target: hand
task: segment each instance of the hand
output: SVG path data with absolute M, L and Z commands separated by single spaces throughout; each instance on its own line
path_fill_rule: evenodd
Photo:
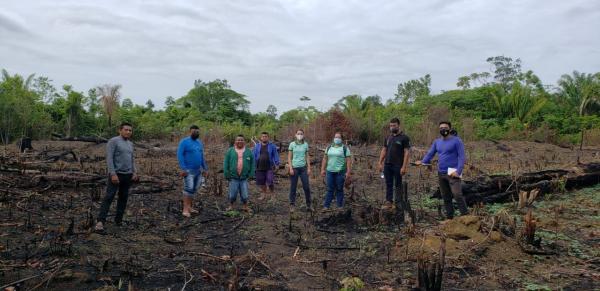
M 401 175 L 404 176 L 407 172 L 407 168 L 404 166 L 403 166 L 400 171 Z
M 132 181 L 137 182 L 139 181 L 139 177 L 138 175 L 134 173 L 132 177 Z
M 423 164 L 422 161 L 418 160 L 420 161 L 415 161 L 414 164 L 418 166 L 422 165 Z
M 454 173 L 449 174 L 450 177 L 455 178 L 460 178 L 460 177 L 457 172 L 452 172 Z
M 378 166 L 378 171 L 380 174 L 383 170 L 383 165 L 381 162 Z
M 294 174 L 294 169 L 292 168 L 290 168 L 289 173 L 292 177 Z
M 351 177 L 351 173 L 349 172 L 347 172 L 345 176 L 346 179 L 350 179 Z
M 326 171 L 325 170 L 321 170 L 320 174 L 321 174 L 322 177 L 325 177 L 326 175 Z
M 115 185 L 118 185 L 119 183 L 119 179 L 117 175 L 111 175 L 111 183 Z
M 203 177 L 207 178 L 208 176 L 208 171 L 203 171 L 202 174 Z
M 181 171 L 179 175 L 182 177 L 187 177 L 188 176 L 188 172 L 186 171 Z
M 308 176 L 311 176 L 312 172 L 311 168 L 309 167 L 307 170 Z

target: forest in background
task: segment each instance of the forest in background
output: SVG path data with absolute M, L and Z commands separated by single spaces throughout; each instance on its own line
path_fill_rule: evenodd
M 250 101 L 224 79 L 209 81 L 196 80 L 187 94 L 178 98 L 167 96 L 163 107 L 158 109 L 150 99 L 144 104 L 136 104 L 129 98 L 121 96 L 121 85 L 115 84 L 100 85 L 85 92 L 66 84 L 58 89 L 49 77 L 32 75 L 23 76 L 2 70 L 0 86 L 0 131 L 2 143 L 6 145 L 22 137 L 37 139 L 49 139 L 53 134 L 66 137 L 79 136 L 109 137 L 114 135 L 119 124 L 125 121 L 134 125 L 134 138 L 138 140 L 161 139 L 174 139 L 184 133 L 191 124 L 201 126 L 205 139 L 225 142 L 240 133 L 252 136 L 264 131 L 270 132 L 279 140 L 289 140 L 297 128 L 305 128 L 309 140 L 322 142 L 329 140 L 335 130 L 341 130 L 349 140 L 361 143 L 379 142 L 390 118 L 399 117 L 402 121 L 402 127 L 416 144 L 428 144 L 436 135 L 437 122 L 449 119 L 465 141 L 488 140 L 525 140 L 551 143 L 566 146 L 583 144 L 600 144 L 600 72 L 586 73 L 575 71 L 565 74 L 553 84 L 545 84 L 533 71 L 523 69 L 520 59 L 497 55 L 486 60 L 490 67 L 489 71 L 477 72 L 458 78 L 456 87 L 437 94 L 431 92 L 432 77 L 428 74 L 420 78 L 399 83 L 395 95 L 391 97 L 351 95 L 341 97 L 329 110 L 322 112 L 311 105 L 311 97 L 299 96 L 302 106 L 280 113 L 275 105 L 269 105 L 265 111 L 253 114 L 249 110 Z

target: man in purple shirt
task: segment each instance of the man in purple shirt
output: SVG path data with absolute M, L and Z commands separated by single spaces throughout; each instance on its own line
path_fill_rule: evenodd
M 457 136 L 451 134 L 451 123 L 447 121 L 443 121 L 439 123 L 439 127 L 441 138 L 436 139 L 422 161 L 417 161 L 416 164 L 429 164 L 436 153 L 439 153 L 438 168 L 438 175 L 440 191 L 443 197 L 446 213 L 448 219 L 452 219 L 454 215 L 454 207 L 452 199 L 455 199 L 459 210 L 462 216 L 468 214 L 467 206 L 464 198 L 462 194 L 462 188 L 461 184 L 462 172 L 464 167 L 465 157 L 464 145 L 461 139 Z

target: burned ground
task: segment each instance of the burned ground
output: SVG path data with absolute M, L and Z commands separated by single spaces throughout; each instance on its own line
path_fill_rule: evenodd
M 436 187 L 435 174 L 424 168 L 411 168 L 407 177 L 409 197 L 417 222 L 398 225 L 381 208 L 384 186 L 375 169 L 377 147 L 354 147 L 355 181 L 347 191 L 346 209 L 311 213 L 303 209 L 303 192 L 299 189 L 297 211 L 290 215 L 287 202 L 289 183 L 280 168 L 274 198 L 258 201 L 256 188 L 251 189 L 252 214 L 236 211 L 225 211 L 227 185 L 219 173 L 224 145 L 209 145 L 207 157 L 211 175 L 196 200 L 200 213 L 187 220 L 180 215 L 180 188 L 174 144 L 151 144 L 137 148 L 136 154 L 142 178 L 130 196 L 124 226 L 117 226 L 108 221 L 106 234 L 98 234 L 91 231 L 104 191 L 106 173 L 103 154 L 104 145 L 74 142 L 34 142 L 35 152 L 19 155 L 11 151 L 2 160 L 0 176 L 0 286 L 21 286 L 25 289 L 72 290 L 128 290 L 182 290 L 258 289 L 263 290 L 332 290 L 364 284 L 366 289 L 395 290 L 410 289 L 418 284 L 418 262 L 437 261 L 443 237 L 445 255 L 443 285 L 445 290 L 518 289 L 539 290 L 550 289 L 579 290 L 600 288 L 600 251 L 599 186 L 568 192 L 558 180 L 553 192 L 536 198 L 532 205 L 519 209 L 517 201 L 475 206 L 472 215 L 445 222 L 439 215 L 440 201 L 429 197 Z M 546 144 L 519 142 L 479 142 L 467 144 L 468 158 L 466 180 L 485 175 L 507 174 L 517 177 L 525 173 L 553 169 L 572 169 L 577 162 L 577 151 Z M 520 238 L 525 228 L 524 217 L 528 210 L 532 211 L 537 229 L 534 239 L 541 240 L 538 247 L 530 246 Z M 324 195 L 324 184 L 315 167 L 311 181 L 316 210 L 320 209 Z M 600 162 L 600 148 L 587 148 L 581 153 L 580 162 Z M 424 154 L 425 149 L 416 147 L 413 152 L 415 161 Z M 315 162 L 321 157 L 319 146 L 312 152 Z

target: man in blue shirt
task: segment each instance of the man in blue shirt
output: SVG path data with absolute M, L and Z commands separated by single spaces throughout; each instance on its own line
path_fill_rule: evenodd
M 204 156 L 204 145 L 199 139 L 200 131 L 198 126 L 192 125 L 190 128 L 190 135 L 182 140 L 181 141 L 178 148 L 177 156 L 181 172 L 180 176 L 184 178 L 183 199 L 183 208 L 182 215 L 185 217 L 190 217 L 192 213 L 199 213 L 196 209 L 192 208 L 193 198 L 194 197 L 198 187 L 202 182 L 203 176 L 207 176 L 207 168 Z
M 468 211 L 466 203 L 462 193 L 461 179 L 465 161 L 465 156 L 464 145 L 461 139 L 457 136 L 451 134 L 451 123 L 447 121 L 443 121 L 439 123 L 439 127 L 441 138 L 436 139 L 422 161 L 417 161 L 416 164 L 429 164 L 436 153 L 439 153 L 438 170 L 438 176 L 440 191 L 444 201 L 447 218 L 452 219 L 454 215 L 454 207 L 452 199 L 456 200 L 457 205 L 461 215 L 467 215 Z
M 260 187 L 262 194 L 259 198 L 259 200 L 264 200 L 264 195 L 268 192 L 270 196 L 274 189 L 274 172 L 280 164 L 279 154 L 275 145 L 269 141 L 270 138 L 268 132 L 261 132 L 260 142 L 256 144 L 253 150 L 254 159 L 256 164 L 256 185 Z

